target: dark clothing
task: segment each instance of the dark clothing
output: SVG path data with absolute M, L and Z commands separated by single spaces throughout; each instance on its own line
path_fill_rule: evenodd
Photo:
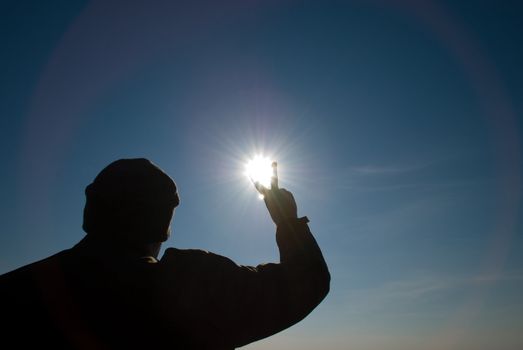
M 159 261 L 151 257 L 129 258 L 107 253 L 87 238 L 72 248 L 45 259 L 0 276 L 0 300 L 2 320 L 1 337 L 3 344 L 12 344 L 16 348 L 32 347 L 58 349 L 143 349 L 161 346 L 170 349 L 233 349 L 274 334 L 298 322 L 313 310 L 328 293 L 330 277 L 321 253 L 305 222 L 296 221 L 278 228 L 276 236 L 280 254 L 280 263 L 261 264 L 256 267 L 239 266 L 225 257 L 199 250 L 182 250 L 169 248 Z

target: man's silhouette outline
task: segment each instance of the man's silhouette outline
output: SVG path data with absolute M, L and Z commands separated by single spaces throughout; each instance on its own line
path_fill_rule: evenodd
M 291 193 L 278 187 L 275 163 L 271 189 L 255 184 L 264 197 L 269 212 L 276 225 L 276 239 L 280 252 L 280 263 L 261 264 L 255 267 L 237 265 L 229 259 L 206 251 L 168 248 L 161 259 L 157 260 L 161 245 L 169 237 L 171 220 L 179 199 L 175 182 L 158 167 L 146 159 L 122 159 L 109 164 L 86 189 L 83 228 L 88 234 L 72 248 L 0 276 L 0 292 L 3 318 L 2 341 L 22 349 L 31 346 L 76 349 L 136 349 L 166 346 L 172 349 L 232 349 L 272 335 L 298 322 L 309 314 L 328 293 L 330 276 L 321 252 L 308 227 L 306 217 L 298 219 L 296 203 Z

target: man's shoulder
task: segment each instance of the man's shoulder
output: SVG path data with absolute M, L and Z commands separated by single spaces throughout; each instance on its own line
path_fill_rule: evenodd
M 168 262 L 174 260 L 186 259 L 206 261 L 220 260 L 233 262 L 230 259 L 215 253 L 206 250 L 198 249 L 181 249 L 170 247 L 165 250 L 164 254 L 160 260 L 162 262 Z
M 189 249 L 167 248 L 164 253 L 164 254 L 160 260 L 160 264 L 168 268 L 189 268 L 192 270 L 198 270 L 235 269 L 240 267 L 230 259 L 221 255 L 200 249 Z
M 54 281 L 61 261 L 66 252 L 64 251 L 48 257 L 17 268 L 0 276 L 0 293 L 3 297 L 0 301 L 2 311 L 5 317 L 11 317 L 16 318 L 18 314 L 23 315 L 30 313 L 35 313 L 42 312 L 43 303 L 42 305 L 43 290 L 47 291 L 52 285 L 49 280 Z
M 44 269 L 57 263 L 66 256 L 68 255 L 70 250 L 67 249 L 50 256 L 22 266 L 8 272 L 4 274 L 0 275 L 0 281 L 6 281 L 18 278 Z
M 170 248 L 166 248 L 163 256 L 187 255 L 203 256 L 208 254 L 217 255 L 206 250 L 198 249 L 181 249 L 173 247 L 168 247 Z

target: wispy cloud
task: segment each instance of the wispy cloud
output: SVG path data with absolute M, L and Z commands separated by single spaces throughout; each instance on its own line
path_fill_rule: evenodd
M 435 300 L 441 300 L 444 295 L 451 293 L 462 292 L 465 297 L 472 292 L 476 292 L 478 288 L 491 286 L 509 282 L 519 282 L 523 281 L 523 271 L 513 271 L 495 274 L 489 273 L 476 275 L 456 276 L 439 276 L 424 274 L 407 279 L 394 281 L 389 281 L 373 288 L 357 289 L 348 292 L 346 296 L 346 305 L 352 312 L 367 313 L 389 310 L 391 306 L 396 306 L 401 305 L 402 309 L 406 311 L 411 310 L 417 310 L 421 313 L 428 313 L 425 308 L 419 308 L 419 304 L 427 304 Z M 452 304 L 458 301 L 444 298 L 448 303 L 439 303 L 439 307 L 447 306 L 449 312 L 452 310 Z
M 413 279 L 387 282 L 377 287 L 351 290 L 346 294 L 346 306 L 351 313 L 364 314 L 372 314 L 390 312 L 391 307 L 395 308 L 401 305 L 402 313 L 408 312 L 418 306 L 420 302 L 424 302 L 432 297 L 436 294 L 450 289 L 454 285 L 447 279 L 433 279 L 423 277 Z M 394 310 L 395 315 L 399 310 Z
M 359 191 L 368 191 L 372 192 L 379 191 L 388 191 L 412 189 L 417 189 L 421 188 L 428 189 L 436 189 L 451 188 L 469 186 L 474 186 L 487 183 L 483 180 L 472 179 L 474 180 L 438 181 L 440 182 L 417 181 L 413 181 L 406 183 L 387 183 L 375 185 L 363 184 L 360 182 L 353 182 L 344 186 L 343 189 Z
M 491 273 L 487 273 L 475 276 L 469 279 L 469 283 L 475 283 L 480 284 L 500 282 L 511 281 L 523 281 L 523 272 L 514 271 L 508 272 L 501 274 Z
M 385 164 L 379 164 L 373 163 L 356 165 L 349 167 L 349 171 L 354 174 L 365 175 L 378 175 L 401 174 L 419 171 L 428 168 L 442 165 L 454 160 L 457 156 L 449 156 L 440 158 L 416 161 L 408 163 L 402 162 L 396 162 Z
M 427 164 L 403 165 L 373 165 L 370 164 L 366 165 L 354 166 L 350 168 L 353 173 L 365 175 L 391 174 L 403 173 L 418 170 L 428 166 Z
M 469 169 L 464 166 L 470 163 L 474 156 L 462 154 L 430 159 L 408 162 L 372 163 L 353 165 L 348 166 L 336 175 L 336 184 L 339 189 L 355 191 L 387 191 L 417 189 L 433 189 L 452 188 L 484 184 L 488 179 L 480 178 L 471 174 Z

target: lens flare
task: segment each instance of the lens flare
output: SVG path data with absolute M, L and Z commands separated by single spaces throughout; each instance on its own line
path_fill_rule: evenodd
M 245 167 L 245 175 L 250 178 L 254 182 L 258 182 L 265 187 L 270 188 L 271 183 L 271 179 L 273 172 L 271 159 L 262 155 L 256 155 L 254 158 L 248 161 Z

